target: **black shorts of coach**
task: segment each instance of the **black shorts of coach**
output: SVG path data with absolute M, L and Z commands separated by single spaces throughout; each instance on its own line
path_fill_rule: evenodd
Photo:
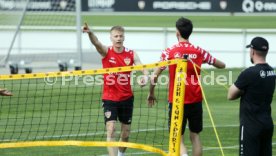
M 187 123 L 188 120 L 188 126 L 190 131 L 195 133 L 199 133 L 202 131 L 203 127 L 203 115 L 202 102 L 198 102 L 198 103 L 189 104 L 185 104 L 184 107 L 184 113 L 182 125 L 182 135 L 184 134 Z M 170 103 L 168 104 L 169 110 L 169 115 L 168 126 L 170 130 L 171 117 L 172 109 L 172 104 Z
M 116 102 L 118 101 L 104 100 L 102 100 L 103 104 L 101 105 L 103 106 L 105 123 L 108 121 L 110 121 L 115 120 L 115 121 L 119 120 L 121 123 L 126 124 L 131 124 L 132 120 L 133 108 L 134 97 L 133 96 L 128 99 L 123 101 Z
M 272 140 L 274 128 L 273 124 L 270 125 L 272 126 L 268 126 L 262 125 L 255 121 L 253 122 L 247 121 L 243 121 L 240 125 L 240 137 L 239 144 L 240 142 L 239 155 L 242 156 L 272 156 Z

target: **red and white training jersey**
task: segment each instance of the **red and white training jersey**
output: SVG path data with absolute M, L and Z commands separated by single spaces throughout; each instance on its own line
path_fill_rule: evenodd
M 133 95 L 130 82 L 130 76 L 131 72 L 127 72 L 120 72 L 114 73 L 104 74 L 104 82 L 102 99 L 105 100 L 120 101 L 125 100 L 129 98 Z M 108 48 L 108 50 L 107 54 L 102 60 L 103 69 L 104 68 L 120 67 L 127 66 L 132 66 L 134 63 L 134 54 L 133 50 L 130 50 L 126 48 L 124 48 L 123 52 L 119 53 L 115 52 L 112 46 Z
M 200 67 L 203 63 L 207 63 L 211 65 L 215 63 L 216 59 L 209 54 L 209 52 L 208 52 L 203 49 L 199 47 L 197 47 L 188 42 L 178 42 L 180 43 L 174 45 L 170 48 L 168 48 L 164 51 L 162 53 L 161 57 L 161 61 L 165 61 L 174 59 L 179 58 L 183 58 L 184 55 L 188 55 L 188 58 L 192 60 L 194 63 Z M 192 63 L 188 60 L 187 69 L 185 87 L 185 99 L 184 103 L 186 104 L 190 104 L 200 102 L 202 101 L 202 95 L 197 76 Z M 174 82 L 175 76 L 176 65 L 170 65 L 169 68 L 169 102 L 172 103 L 173 99 Z M 201 69 L 197 68 L 197 71 L 200 76 L 200 70 Z M 162 67 L 163 70 L 167 67 Z

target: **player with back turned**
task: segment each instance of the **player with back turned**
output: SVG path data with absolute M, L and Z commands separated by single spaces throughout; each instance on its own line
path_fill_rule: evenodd
M 266 57 L 269 49 L 269 45 L 266 39 L 259 37 L 255 37 L 247 47 L 250 48 L 250 60 L 255 65 L 248 68 L 241 72 L 236 81 L 229 89 L 228 94 L 228 100 L 234 100 L 240 98 L 240 119 L 239 156 L 272 156 L 272 142 L 273 132 L 274 128 L 273 121 L 271 114 L 271 105 L 275 88 L 276 74 L 274 70 L 266 61 Z
M 104 115 L 107 133 L 107 141 L 115 141 L 115 126 L 118 118 L 121 123 L 121 133 L 120 138 L 122 142 L 128 142 L 130 131 L 132 119 L 133 107 L 134 98 L 130 82 L 130 71 L 128 72 L 112 73 L 108 74 L 104 74 L 104 82 L 102 99 L 104 111 Z M 120 26 L 113 26 L 110 31 L 110 38 L 112 42 L 112 46 L 107 47 L 101 43 L 95 35 L 89 28 L 86 22 L 83 28 L 83 32 L 88 33 L 89 38 L 91 42 L 96 48 L 99 53 L 102 57 L 102 62 L 103 68 L 107 68 L 129 66 L 137 65 L 142 64 L 137 54 L 132 50 L 128 49 L 123 46 L 124 38 L 124 28 Z M 110 156 L 115 156 L 118 152 L 118 156 L 124 156 L 125 154 L 126 147 L 120 147 L 117 153 L 117 148 L 113 147 L 108 147 L 108 151 Z M 140 85 L 144 87 L 148 74 L 148 70 L 143 70 L 144 77 L 141 77 L 141 81 Z
M 187 18 L 181 17 L 176 22 L 176 35 L 178 42 L 170 48 L 168 48 L 162 53 L 161 58 L 162 61 L 174 59 L 179 58 L 183 58 L 184 55 L 188 55 L 188 61 L 186 77 L 185 88 L 185 100 L 183 105 L 184 109 L 184 114 L 182 126 L 182 135 L 181 139 L 180 152 L 181 156 L 187 156 L 187 150 L 184 144 L 184 134 L 187 122 L 188 120 L 188 124 L 190 132 L 190 138 L 192 143 L 193 149 L 193 156 L 202 156 L 202 147 L 199 135 L 202 130 L 203 126 L 202 105 L 202 95 L 197 76 L 192 63 L 194 63 L 199 67 L 204 63 L 211 65 L 218 68 L 225 68 L 225 64 L 219 60 L 213 57 L 210 53 L 203 49 L 199 47 L 195 46 L 189 42 L 189 38 L 193 30 L 193 26 L 191 21 Z M 171 115 L 172 111 L 174 83 L 176 67 L 176 65 L 170 65 L 169 70 L 169 124 L 170 124 Z M 151 81 L 150 87 L 150 91 L 148 97 L 148 104 L 152 106 L 155 102 L 154 88 L 157 81 L 158 77 L 165 68 L 166 67 L 158 68 L 155 71 Z M 200 69 L 201 68 L 197 68 L 197 72 L 200 73 Z

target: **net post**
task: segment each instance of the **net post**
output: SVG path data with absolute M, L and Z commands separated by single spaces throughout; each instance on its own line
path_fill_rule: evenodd
M 185 84 L 187 68 L 187 59 L 184 55 L 184 59 L 180 59 L 177 64 L 175 75 L 174 87 L 173 100 L 172 110 L 170 128 L 169 147 L 169 156 L 179 156 L 180 154 L 180 148 L 181 136 L 182 124 L 184 112 L 184 106 L 183 108 L 185 93 Z
M 83 63 L 83 59 L 82 44 L 82 38 L 81 23 L 82 20 L 81 15 L 82 10 L 81 9 L 82 4 L 81 0 L 76 0 L 76 4 L 75 2 L 76 8 L 76 21 L 77 37 L 77 50 L 79 62 L 78 67 L 80 67 L 81 68 L 83 64 L 81 63 Z

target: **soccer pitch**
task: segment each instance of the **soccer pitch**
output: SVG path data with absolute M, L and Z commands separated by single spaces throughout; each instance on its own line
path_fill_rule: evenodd
M 93 93 L 92 89 L 78 89 L 73 85 L 69 85 L 61 90 L 53 87 L 44 92 L 45 99 L 36 99 L 34 95 L 33 101 L 28 101 L 31 105 L 35 101 L 47 102 L 53 100 L 50 96 L 63 92 L 64 96 L 60 98 L 64 105 L 57 106 L 55 105 L 41 106 L 41 108 L 58 109 L 65 107 L 64 112 L 60 112 L 59 116 L 67 115 L 69 109 L 74 116 L 76 120 L 80 121 L 90 122 L 91 124 L 83 124 L 67 125 L 71 130 L 71 134 L 85 134 L 82 136 L 62 136 L 57 133 L 55 138 L 49 138 L 49 140 L 77 140 L 90 141 L 96 138 L 94 135 L 84 135 L 92 133 L 95 128 L 93 124 L 94 118 L 83 118 L 79 118 L 83 112 L 89 117 L 90 109 L 99 117 L 98 130 L 102 132 L 97 139 L 101 140 L 105 140 L 103 117 L 100 99 L 100 94 L 92 97 Z M 162 149 L 167 150 L 168 146 L 168 137 L 167 122 L 164 120 L 156 122 L 154 114 L 158 113 L 158 116 L 167 118 L 167 87 L 160 87 L 158 91 L 159 95 L 158 104 L 151 108 L 147 108 L 146 99 L 148 91 L 148 85 L 144 88 L 135 90 L 135 118 L 133 122 L 132 131 L 130 138 L 130 142 L 136 142 L 148 144 L 153 144 L 150 139 L 154 139 L 154 146 Z M 222 86 L 217 84 L 211 85 L 204 84 L 204 89 L 206 96 L 223 148 L 225 156 L 234 156 L 238 154 L 239 120 L 239 100 L 233 101 L 226 100 L 227 93 L 227 89 Z M 276 16 L 185 16 L 192 20 L 195 28 L 244 28 L 265 29 L 276 28 Z M 110 27 L 114 25 L 118 25 L 134 27 L 174 27 L 175 21 L 182 15 L 176 16 L 129 16 L 123 15 L 119 16 L 101 15 L 91 15 L 82 15 L 83 24 L 85 20 L 92 26 L 103 26 Z M 66 146 L 64 147 L 40 147 L 22 148 L 0 149 L 1 156 L 53 156 L 97 156 L 106 155 L 107 151 L 105 147 L 86 147 Z M 203 104 L 204 112 L 204 128 L 201 134 L 201 138 L 203 146 L 203 154 L 206 156 L 217 156 L 221 154 L 205 103 Z M 38 140 L 47 140 L 47 136 L 55 133 L 55 128 L 62 128 L 62 124 L 55 127 L 37 127 L 33 125 L 32 129 L 37 130 L 41 130 L 45 129 L 44 133 L 29 132 L 23 133 L 22 138 L 32 138 Z M 207 75 L 212 71 L 217 75 L 224 75 L 229 78 L 229 72 L 232 71 L 232 77 L 233 83 L 242 69 L 231 69 L 217 70 L 207 69 L 208 74 L 202 72 L 202 76 Z M 35 92 L 39 87 L 25 84 L 29 86 L 22 86 L 18 83 L 17 90 L 14 94 L 18 93 L 20 88 L 28 87 L 19 92 L 23 95 L 31 90 L 35 96 L 40 94 L 40 92 Z M 8 117 L 7 112 L 18 109 L 17 103 L 23 101 L 13 101 L 11 109 L 7 107 L 1 110 L 1 117 Z M 133 153 L 127 155 L 158 155 L 156 154 L 150 154 L 144 151 L 132 149 L 128 149 L 126 153 Z M 42 18 L 34 18 L 36 15 L 29 15 L 23 25 L 31 25 L 34 19 L 39 21 Z M 73 111 L 79 109 L 78 100 L 86 101 L 84 108 L 88 108 L 86 112 L 78 111 Z M 40 114 L 46 118 L 48 114 L 46 110 L 39 110 L 40 106 L 29 105 L 30 108 L 35 107 Z M 276 120 L 276 103 L 274 98 L 272 105 L 272 113 L 275 124 Z M 156 125 L 163 126 L 163 129 L 158 129 L 158 133 L 152 133 L 152 127 Z M 276 136 L 274 129 L 273 146 L 273 152 L 276 156 Z M 191 154 L 191 145 L 187 135 L 185 142 Z M 44 122 L 49 123 L 55 122 L 54 116 L 52 116 Z M 5 23 L 9 16 L 2 16 L 0 23 Z M 86 98 L 82 99 L 78 99 L 77 94 L 85 94 Z M 148 116 L 138 116 L 142 112 L 147 112 Z M 39 25 L 50 25 L 46 22 L 40 21 Z M 92 98 L 95 98 L 95 105 L 91 106 Z M 28 110 L 28 107 L 23 106 L 18 108 Z M 143 132 L 137 132 L 137 128 L 143 129 Z M 101 88 L 92 88 L 99 92 Z M 66 107 L 66 102 L 70 103 L 70 107 Z M 13 115 L 20 117 L 20 114 L 11 114 Z M 68 121 L 73 118 L 69 118 L 63 122 Z M 65 25 L 71 26 L 72 22 Z M 6 99 L 1 99 L 3 104 Z M 16 137 L 15 133 L 10 136 Z M 0 123 L 2 127 L 5 123 Z M 11 131 L 15 127 L 10 127 Z M 140 126 L 138 123 L 144 123 Z M 80 131 L 79 126 L 82 126 Z
M 116 25 L 128 26 L 133 27 L 175 27 L 175 22 L 178 18 L 182 16 L 188 18 L 192 20 L 195 28 L 236 28 L 243 29 L 241 28 L 250 29 L 276 29 L 276 16 L 267 16 L 263 15 L 257 16 L 198 16 L 184 15 L 186 14 L 173 15 L 126 15 L 106 15 L 87 13 L 82 16 L 82 23 L 87 22 L 91 26 L 105 26 L 110 27 Z M 71 14 L 67 15 L 43 14 L 38 15 L 31 13 L 32 14 L 27 14 L 23 22 L 23 25 L 41 25 L 45 26 L 50 25 L 62 25 L 71 26 L 75 25 L 74 21 L 75 17 Z M 17 24 L 20 18 L 20 14 L 14 14 L 2 12 L 0 14 L 0 25 L 12 25 Z M 63 22 L 56 22 L 61 20 Z M 48 20 L 51 19 L 51 21 Z

